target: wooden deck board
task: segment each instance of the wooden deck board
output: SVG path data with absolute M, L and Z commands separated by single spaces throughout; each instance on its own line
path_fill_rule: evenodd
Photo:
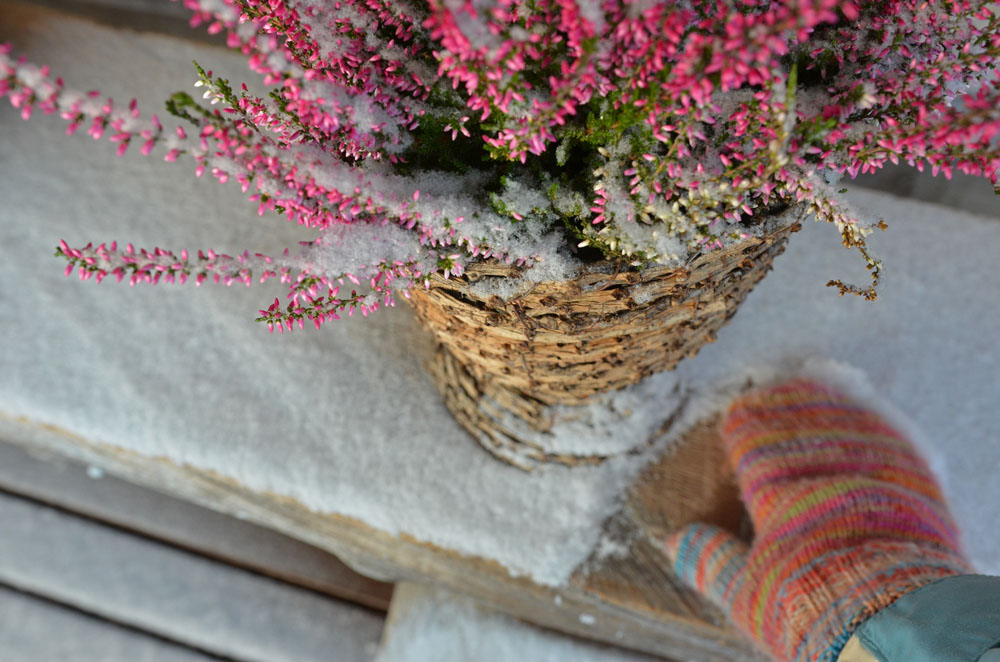
M 404 536 L 394 536 L 347 517 L 315 513 L 294 500 L 271 494 L 254 492 L 229 479 L 189 467 L 180 467 L 164 459 L 151 459 L 117 449 L 91 443 L 60 430 L 12 419 L 0 419 L 0 435 L 31 447 L 100 466 L 131 481 L 148 486 L 273 529 L 335 554 L 362 574 L 392 581 L 407 580 L 436 584 L 475 598 L 490 607 L 551 629 L 676 660 L 698 659 L 707 662 L 756 659 L 748 644 L 729 629 L 706 621 L 704 606 L 687 600 L 639 606 L 630 602 L 608 599 L 615 591 L 600 592 L 577 581 L 559 589 L 539 585 L 523 577 L 514 577 L 496 562 L 464 555 Z M 585 581 L 600 585 L 600 571 L 590 567 Z M 621 588 L 622 579 L 633 580 L 619 574 L 607 583 Z M 668 577 L 665 592 L 676 591 Z
M 601 558 L 599 551 L 575 573 L 573 581 L 577 586 L 607 602 L 636 613 L 645 613 L 654 618 L 662 618 L 665 613 L 687 618 L 694 613 L 701 621 L 727 628 L 725 616 L 701 597 L 679 586 L 658 546 L 672 530 L 696 521 L 711 523 L 729 530 L 747 540 L 753 534 L 716 432 L 717 420 L 713 418 L 696 425 L 685 434 L 672 451 L 647 467 L 636 480 L 629 492 L 623 510 L 606 524 L 606 536 L 622 546 L 622 553 Z M 742 659 L 763 659 L 750 649 L 751 643 L 746 641 Z
M 327 552 L 267 529 L 128 482 L 111 475 L 95 478 L 89 476 L 85 465 L 57 456 L 41 457 L 13 444 L 0 442 L 0 490 L 19 495 L 74 513 L 100 521 L 236 566 L 381 611 L 387 611 L 393 586 L 361 576 Z
M 377 662 L 575 662 L 655 662 L 656 658 L 551 632 L 487 608 L 465 597 L 437 587 L 405 583 L 398 586 L 388 618 Z
M 384 617 L 379 613 L 197 556 L 135 535 L 17 497 L 7 495 L 0 498 L 0 523 L 5 534 L 0 542 L 0 584 L 77 610 L 217 657 L 248 662 L 325 662 L 335 650 L 338 659 L 355 662 L 371 659 L 380 636 Z M 38 657 L 34 659 L 78 659 L 82 657 L 56 658 Z
M 35 596 L 0 586 L 0 639 L 3 643 L 3 658 L 5 662 L 75 661 L 126 662 L 218 662 L 225 659 L 198 651 L 130 628 L 122 627 L 113 623 Z

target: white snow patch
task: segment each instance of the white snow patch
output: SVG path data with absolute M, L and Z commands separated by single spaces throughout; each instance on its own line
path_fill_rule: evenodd
M 597 560 L 612 559 L 622 559 L 628 556 L 630 549 L 628 542 L 620 539 L 614 538 L 608 535 L 604 535 L 600 540 L 595 551 Z
M 485 277 L 471 284 L 469 292 L 482 299 L 488 299 L 494 295 L 505 301 L 509 301 L 528 292 L 538 283 L 546 281 L 555 281 L 573 278 L 579 275 L 582 263 L 569 253 L 562 238 L 556 235 L 548 235 L 538 238 L 534 246 L 526 250 L 538 257 L 524 269 L 518 278 Z
M 551 429 L 545 432 L 536 431 L 516 417 L 508 415 L 500 419 L 500 423 L 521 438 L 536 444 L 546 452 L 579 456 L 613 456 L 630 454 L 649 449 L 658 430 L 678 414 L 686 397 L 684 390 L 678 382 L 676 373 L 667 372 L 658 374 L 618 391 L 594 396 L 582 405 L 559 405 L 547 407 L 544 415 L 552 424 Z

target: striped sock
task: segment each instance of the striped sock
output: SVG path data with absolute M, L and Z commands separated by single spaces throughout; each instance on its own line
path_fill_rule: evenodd
M 727 610 L 733 622 L 778 658 L 786 660 L 834 660 L 856 626 L 909 591 L 941 578 L 971 570 L 960 552 L 957 530 L 936 481 L 909 441 L 877 415 L 830 388 L 803 380 L 749 393 L 735 402 L 721 425 L 721 434 L 757 535 L 749 549 L 725 532 L 701 524 L 685 528 L 670 538 L 666 548 L 683 580 Z

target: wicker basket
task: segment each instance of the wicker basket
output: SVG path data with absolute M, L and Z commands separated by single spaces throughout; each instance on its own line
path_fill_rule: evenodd
M 432 278 L 429 290 L 413 290 L 410 300 L 421 322 L 434 334 L 437 345 L 430 369 L 447 406 L 459 423 L 495 455 L 524 469 L 542 461 L 572 464 L 601 462 L 606 456 L 553 453 L 518 430 L 528 429 L 545 434 L 552 426 L 550 410 L 553 405 L 578 405 L 591 396 L 627 387 L 654 373 L 673 369 L 681 359 L 695 355 L 733 315 L 748 293 L 771 267 L 772 260 L 783 251 L 789 235 L 801 228 L 796 222 L 724 249 L 696 256 L 683 267 L 622 271 L 609 261 L 590 264 L 573 280 L 539 282 L 523 295 L 507 300 L 477 295 L 475 284 L 482 279 L 518 277 L 520 268 L 496 263 L 471 264 L 462 278 Z M 519 424 L 510 425 L 512 415 Z

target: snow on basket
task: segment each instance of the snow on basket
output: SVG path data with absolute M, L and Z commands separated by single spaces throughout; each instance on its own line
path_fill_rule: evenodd
M 629 448 L 544 442 L 557 408 L 592 400 L 675 364 L 713 336 L 765 270 L 804 215 L 833 224 L 843 245 L 861 252 L 873 281 L 863 287 L 831 280 L 838 291 L 874 299 L 883 267 L 865 240 L 883 222 L 856 218 L 836 181 L 900 161 L 950 177 L 954 170 L 999 181 L 1000 153 L 1000 10 L 994 2 L 946 0 L 796 0 L 735 2 L 634 0 L 401 0 L 183 0 L 195 23 L 226 34 L 228 46 L 246 55 L 259 80 L 237 86 L 196 64 L 198 99 L 179 91 L 166 102 L 176 126 L 95 93 L 75 93 L 47 69 L 14 57 L 11 44 L 0 45 L 0 90 L 27 120 L 35 110 L 59 116 L 96 139 L 194 164 L 196 173 L 240 185 L 261 215 L 278 214 L 315 232 L 315 239 L 279 255 L 138 248 L 112 241 L 78 248 L 62 241 L 56 251 L 82 279 L 111 277 L 134 284 L 195 281 L 234 284 L 278 278 L 289 286 L 287 301 L 274 300 L 258 317 L 273 332 L 320 325 L 357 310 L 366 315 L 407 295 L 440 344 L 434 370 L 450 410 L 495 454 L 517 463 L 594 461 Z
M 498 457 L 526 469 L 544 461 L 572 464 L 599 462 L 608 454 L 558 451 L 545 444 L 553 425 L 552 405 L 582 406 L 589 397 L 629 386 L 654 373 L 673 369 L 681 359 L 695 355 L 732 316 L 747 294 L 770 269 L 773 258 L 784 250 L 789 234 L 800 229 L 798 223 L 776 222 L 764 234 L 692 258 L 683 267 L 635 270 L 607 260 L 587 265 L 572 279 L 531 283 L 526 293 L 505 300 L 480 285 L 519 277 L 523 269 L 498 263 L 475 263 L 459 278 L 432 277 L 430 289 L 413 291 L 410 299 L 420 321 L 433 332 L 438 347 L 430 366 L 445 403 L 460 424 Z

